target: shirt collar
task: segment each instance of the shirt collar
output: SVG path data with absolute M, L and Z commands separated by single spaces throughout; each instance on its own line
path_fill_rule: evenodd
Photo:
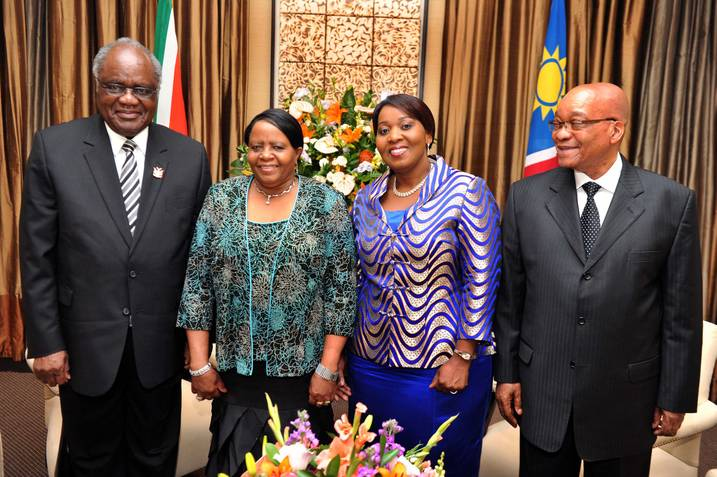
M 123 144 L 126 142 L 127 138 L 116 132 L 105 122 L 105 126 L 109 137 L 112 149 L 113 155 L 117 155 L 121 149 Z M 131 139 L 136 144 L 136 148 L 146 156 L 146 151 L 148 136 L 148 127 L 147 126 Z
M 603 175 L 596 179 L 590 178 L 587 174 L 574 170 L 576 190 L 579 190 L 586 182 L 594 182 L 614 195 L 619 180 L 622 168 L 622 162 L 620 154 L 618 153 L 617 157 L 610 168 Z

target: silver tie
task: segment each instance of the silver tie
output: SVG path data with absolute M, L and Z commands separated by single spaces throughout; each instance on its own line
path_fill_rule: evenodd
M 134 235 L 138 212 L 140 195 L 140 185 L 137 167 L 137 162 L 133 153 L 136 145 L 133 141 L 128 139 L 122 146 L 122 150 L 125 152 L 126 156 L 120 175 L 120 183 L 125 207 L 130 228 L 131 234 Z

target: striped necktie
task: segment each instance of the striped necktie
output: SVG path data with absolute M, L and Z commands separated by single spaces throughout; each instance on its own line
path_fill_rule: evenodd
M 121 189 L 131 234 L 134 235 L 138 212 L 140 195 L 140 185 L 136 159 L 133 152 L 137 145 L 130 138 L 123 144 L 122 149 L 125 153 L 126 157 L 121 171 L 120 180 Z

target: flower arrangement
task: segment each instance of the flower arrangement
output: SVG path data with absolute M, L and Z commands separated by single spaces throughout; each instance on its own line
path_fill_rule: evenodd
M 351 423 L 345 413 L 334 425 L 336 435 L 330 444 L 321 446 L 311 430 L 308 413 L 300 410 L 296 419 L 291 421 L 292 431 L 287 426 L 282 430 L 277 407 L 266 394 L 270 418 L 269 425 L 276 440 L 275 444 L 268 443 L 265 437 L 263 445 L 263 455 L 257 462 L 250 452 L 246 454 L 247 472 L 241 477 L 445 477 L 442 453 L 435 466 L 431 467 L 430 461 L 425 460 L 432 448 L 441 440 L 441 436 L 457 416 L 450 417 L 440 426 L 426 444 L 407 450 L 395 441 L 395 436 L 403 430 L 394 419 L 384 422 L 377 434 L 370 430 L 373 419 L 369 414 L 362 420 L 367 411 L 366 405 L 358 403 Z M 378 442 L 373 443 L 377 436 Z
M 349 202 L 353 201 L 358 190 L 385 172 L 387 167 L 376 150 L 375 137 L 371 128 L 371 118 L 376 101 L 371 91 L 364 93 L 358 100 L 353 87 L 348 87 L 341 96 L 341 100 L 332 102 L 326 99 L 326 92 L 322 89 L 311 86 L 298 88 L 292 96 L 283 101 L 283 107 L 301 123 L 304 139 L 304 148 L 298 164 L 298 173 L 328 184 L 343 194 Z M 246 144 L 238 148 L 239 158 L 231 163 L 231 174 L 251 174 L 247 159 L 248 148 Z

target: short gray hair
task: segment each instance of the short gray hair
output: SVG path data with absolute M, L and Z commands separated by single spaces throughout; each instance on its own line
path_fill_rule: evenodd
M 126 37 L 122 37 L 102 47 L 97 53 L 94 58 L 92 66 L 92 72 L 94 77 L 99 81 L 99 74 L 110 51 L 116 47 L 125 46 L 136 48 L 145 54 L 151 62 L 154 72 L 155 78 L 159 86 L 161 83 L 161 75 L 162 67 L 159 61 L 151 51 L 141 43 L 134 39 Z

